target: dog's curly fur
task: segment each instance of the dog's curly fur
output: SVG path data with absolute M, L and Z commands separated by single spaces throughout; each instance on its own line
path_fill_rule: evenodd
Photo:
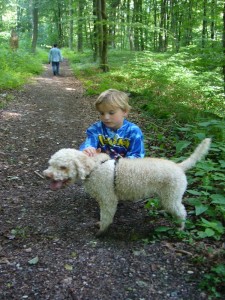
M 43 172 L 45 177 L 52 179 L 51 189 L 57 189 L 67 184 L 73 183 L 78 179 L 82 179 L 88 193 L 96 199 L 100 207 L 100 228 L 97 234 L 98 236 L 104 234 L 112 222 L 117 208 L 118 201 L 132 201 L 145 198 L 155 194 L 159 197 L 162 207 L 168 212 L 177 218 L 181 224 L 180 228 L 183 229 L 186 217 L 186 211 L 182 202 L 182 198 L 187 186 L 187 181 L 185 172 L 196 164 L 208 151 L 212 140 L 207 138 L 203 140 L 190 157 L 180 163 L 176 163 L 165 159 L 151 158 L 130 159 L 122 158 L 116 161 L 111 159 L 105 154 L 99 154 L 93 157 L 89 157 L 80 151 L 73 149 L 62 149 L 55 153 L 49 161 L 49 168 Z

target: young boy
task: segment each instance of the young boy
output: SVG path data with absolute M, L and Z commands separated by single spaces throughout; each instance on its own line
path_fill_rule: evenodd
M 86 130 L 87 137 L 80 147 L 80 150 L 89 156 L 94 156 L 99 151 L 109 154 L 111 158 L 125 157 L 132 158 L 144 157 L 145 153 L 144 149 L 143 136 L 142 132 L 138 126 L 126 120 L 126 118 L 131 108 L 128 102 L 129 99 L 126 93 L 113 89 L 109 89 L 102 93 L 95 102 L 95 107 L 100 115 L 100 121 L 95 123 Z

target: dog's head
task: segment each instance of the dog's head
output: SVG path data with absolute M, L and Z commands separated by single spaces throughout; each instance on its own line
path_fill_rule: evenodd
M 96 160 L 87 156 L 80 151 L 73 149 L 62 149 L 57 152 L 51 157 L 49 161 L 49 165 L 48 169 L 44 170 L 43 173 L 45 177 L 52 180 L 50 188 L 54 190 L 60 189 L 66 185 L 73 183 L 78 179 L 85 179 L 90 173 L 96 164 Z

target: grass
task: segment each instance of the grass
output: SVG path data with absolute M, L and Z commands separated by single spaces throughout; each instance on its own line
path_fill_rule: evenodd
M 210 115 L 215 117 L 224 117 L 225 105 L 224 100 L 222 76 L 218 71 L 199 70 L 198 64 L 196 67 L 196 71 L 192 65 L 186 63 L 186 53 L 172 54 L 158 54 L 150 52 L 109 51 L 109 59 L 110 73 L 104 73 L 99 69 L 97 64 L 92 62 L 92 56 L 90 52 L 86 52 L 81 55 L 74 53 L 72 57 L 68 52 L 68 56 L 71 61 L 75 74 L 82 80 L 89 95 L 96 95 L 109 88 L 116 88 L 130 93 L 131 99 L 135 104 L 135 106 L 139 106 L 148 113 L 156 116 L 161 119 L 166 119 L 174 117 L 178 122 L 191 122 L 206 115 Z M 197 64 L 195 59 L 193 63 Z
M 0 109 L 3 108 L 12 97 L 9 91 L 11 89 L 15 89 L 19 88 L 25 84 L 33 76 L 39 74 L 43 71 L 43 67 L 42 63 L 47 61 L 48 53 L 44 50 L 38 49 L 35 54 L 29 53 L 24 49 L 18 49 L 17 51 L 13 51 L 7 48 L 2 47 L 0 51 L 1 68 L 0 77 Z
M 29 78 L 34 75 L 40 74 L 43 70 L 42 62 L 44 61 L 44 55 L 48 56 L 44 50 L 38 50 L 35 54 L 29 53 L 23 49 L 18 49 L 17 51 L 13 51 L 7 48 L 2 48 L 0 51 L 1 68 L 2 70 L 0 74 L 0 90 L 5 90 L 19 87 L 26 83 Z

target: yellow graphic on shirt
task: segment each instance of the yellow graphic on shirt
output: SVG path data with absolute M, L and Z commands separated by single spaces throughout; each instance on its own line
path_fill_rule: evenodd
M 99 137 L 98 135 L 99 141 L 101 145 L 102 146 L 108 145 L 110 146 L 114 146 L 125 147 L 127 150 L 128 148 L 130 144 L 130 143 L 129 139 L 124 138 L 124 139 L 117 136 L 116 135 L 113 139 L 108 137 L 104 137 L 103 135 L 99 135 Z

